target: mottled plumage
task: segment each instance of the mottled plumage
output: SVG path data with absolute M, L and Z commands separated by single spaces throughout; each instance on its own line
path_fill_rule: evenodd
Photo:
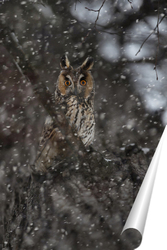
M 56 84 L 55 97 L 56 101 L 64 111 L 69 123 L 74 129 L 77 134 L 81 139 L 83 143 L 86 147 L 90 145 L 93 141 L 94 137 L 94 129 L 95 125 L 94 116 L 94 87 L 93 78 L 90 72 L 93 65 L 93 59 L 90 57 L 87 58 L 81 66 L 75 69 L 71 66 L 67 56 L 63 56 L 60 65 L 62 70 L 61 71 Z M 58 128 L 55 127 L 53 122 L 51 118 L 47 117 L 44 127 L 42 135 L 40 140 L 39 151 L 38 156 L 35 163 L 36 168 L 45 171 L 51 164 L 53 159 L 56 157 L 59 159 L 63 159 L 68 151 L 68 146 L 61 133 Z

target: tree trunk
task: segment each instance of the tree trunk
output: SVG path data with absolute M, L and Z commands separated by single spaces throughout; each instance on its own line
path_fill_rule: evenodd
M 4 232 L 4 249 L 17 249 L 21 250 L 32 249 L 58 249 L 62 250 L 71 249 L 101 249 L 105 250 L 110 249 L 115 250 L 120 249 L 133 249 L 132 243 L 127 239 L 121 240 L 121 232 L 144 176 L 149 162 L 151 153 L 145 155 L 143 151 L 134 145 L 130 145 L 125 151 L 118 154 L 114 153 L 107 159 L 97 152 L 88 152 L 85 158 L 80 160 L 80 162 L 60 164 L 55 171 L 49 171 L 44 175 L 32 174 L 24 179 L 16 178 L 15 183 L 15 189 L 11 191 L 12 202 L 7 201 L 4 217 L 5 221 Z M 139 241 L 137 237 L 132 240 Z

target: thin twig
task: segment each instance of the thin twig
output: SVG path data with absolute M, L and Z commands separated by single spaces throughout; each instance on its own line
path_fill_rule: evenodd
M 90 8 L 86 7 L 84 8 L 87 9 L 89 11 L 98 12 L 97 17 L 94 24 L 94 28 L 96 28 L 96 25 L 99 18 L 100 12 L 102 8 L 103 7 L 105 2 L 107 1 L 105 0 L 103 0 L 102 4 L 98 10 L 88 9 Z
M 157 28 L 162 21 L 166 16 L 165 14 L 156 25 L 152 32 L 148 35 L 141 45 L 139 49 L 135 55 L 136 57 L 141 50 L 146 41 L 148 40 L 153 33 L 156 33 L 154 32 L 158 29 Z
M 157 34 L 158 42 L 156 50 L 155 63 L 154 69 L 156 73 L 156 79 L 158 80 L 157 63 L 158 63 L 158 54 L 160 46 L 159 33 L 159 24 L 158 26 L 159 20 L 159 0 L 158 3 L 158 14 L 157 23 L 157 27 L 156 31 L 157 29 Z
M 105 30 L 99 29 L 96 30 L 100 33 L 106 33 L 112 35 L 121 35 L 117 32 L 110 32 Z
M 146 38 L 142 43 L 139 49 L 135 55 L 136 57 L 138 54 L 138 52 L 139 54 L 142 48 L 145 43 L 154 32 L 154 29 Z
M 133 9 L 132 2 L 133 4 L 133 0 L 128 0 L 129 4 L 130 2 L 131 9 Z
M 103 1 L 99 9 L 97 10 L 91 9 L 87 7 L 84 8 L 88 10 L 88 11 L 97 12 L 98 12 L 94 25 L 92 29 L 88 32 L 83 41 L 84 43 L 85 40 L 93 30 L 94 29 L 98 30 L 96 28 L 97 22 L 99 18 L 100 12 L 102 8 L 103 7 L 105 2 L 107 1 L 105 0 L 103 0 Z

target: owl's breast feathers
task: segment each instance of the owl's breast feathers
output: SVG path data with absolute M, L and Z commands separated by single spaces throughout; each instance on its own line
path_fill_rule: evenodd
M 94 132 L 95 124 L 93 108 L 93 103 L 90 103 L 84 100 L 80 101 L 76 96 L 70 96 L 67 100 L 67 111 L 66 116 L 69 120 L 69 124 L 75 128 L 76 132 L 81 139 L 83 143 L 85 146 L 89 146 L 92 142 L 94 138 Z

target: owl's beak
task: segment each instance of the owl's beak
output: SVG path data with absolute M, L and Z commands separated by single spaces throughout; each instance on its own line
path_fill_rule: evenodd
M 77 97 L 78 93 L 77 88 L 74 88 L 74 95 L 76 95 Z

